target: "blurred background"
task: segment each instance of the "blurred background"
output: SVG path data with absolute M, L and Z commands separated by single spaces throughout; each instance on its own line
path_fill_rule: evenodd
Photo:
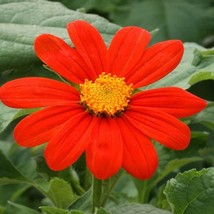
M 106 0 L 50 0 L 60 2 L 70 9 L 84 11 L 88 13 L 98 14 L 108 19 L 108 20 L 121 26 L 134 25 L 140 26 L 150 31 L 154 30 L 158 28 L 159 32 L 154 37 L 152 43 L 168 39 L 180 39 L 184 42 L 195 42 L 206 47 L 212 47 L 214 44 L 214 0 Z

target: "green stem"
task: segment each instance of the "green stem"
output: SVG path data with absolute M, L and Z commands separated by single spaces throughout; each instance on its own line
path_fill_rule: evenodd
M 149 181 L 145 180 L 144 179 L 143 184 L 140 189 L 138 189 L 139 198 L 139 202 L 142 203 L 147 203 L 148 201 L 148 182 Z
M 92 206 L 92 210 L 93 214 L 95 212 L 95 208 L 99 208 L 101 207 L 101 203 L 102 189 L 102 180 L 98 179 L 93 176 L 92 187 L 93 188 L 92 193 L 93 197 L 92 201 L 93 199 Z

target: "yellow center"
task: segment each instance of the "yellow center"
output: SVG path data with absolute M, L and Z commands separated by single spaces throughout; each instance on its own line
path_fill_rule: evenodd
M 83 106 L 93 114 L 97 116 L 111 116 L 120 115 L 127 107 L 133 90 L 132 85 L 127 85 L 124 80 L 124 78 L 119 78 L 110 74 L 107 74 L 103 72 L 94 82 L 87 80 L 85 80 L 84 84 L 80 84 L 80 101 Z

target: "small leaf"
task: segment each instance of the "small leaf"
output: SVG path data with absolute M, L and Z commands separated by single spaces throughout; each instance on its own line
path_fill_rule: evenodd
M 200 171 L 195 170 L 195 169 L 187 171 L 183 173 L 179 173 L 174 179 L 169 180 L 165 189 L 164 192 L 171 207 L 174 214 L 193 214 L 198 213 L 209 214 L 213 214 L 214 189 L 214 168 L 207 168 L 209 169 L 204 169 Z
M 97 209 L 96 207 L 95 214 L 111 214 L 111 213 L 107 211 L 103 208 Z
M 30 208 L 16 203 L 11 202 L 7 202 L 12 206 L 11 212 L 10 210 L 10 213 L 21 214 L 40 214 L 42 213 L 38 212 L 37 211 Z M 9 214 L 9 212 L 7 213 Z
M 14 118 L 14 115 L 19 111 L 16 109 L 11 108 L 4 106 L 0 101 L 0 111 L 1 109 L 0 114 L 0 133 L 5 129 Z
M 20 110 L 17 112 L 16 113 L 13 118 L 13 120 L 14 120 L 20 117 L 25 116 L 26 116 L 39 110 L 38 108 L 34 108 L 32 109 L 24 109 Z
M 38 156 L 36 157 L 37 167 L 37 172 L 43 176 L 45 178 L 50 179 L 54 177 L 58 177 L 63 179 L 69 183 L 71 183 L 71 185 L 75 193 L 76 193 L 79 195 L 80 195 L 85 192 L 83 188 L 80 186 L 78 178 L 75 172 L 72 168 L 68 168 L 64 170 L 60 171 L 52 171 L 48 166 L 46 162 L 44 157 L 42 156 Z
M 84 214 L 84 212 L 77 210 L 69 210 L 71 211 L 67 210 L 54 207 L 45 206 L 41 206 L 40 208 L 44 214 Z
M 77 210 L 87 211 L 93 209 L 91 208 L 92 206 L 92 200 L 91 202 L 92 194 L 92 190 L 90 189 L 81 196 L 76 199 L 69 207 L 69 209 L 74 210 L 72 209 Z
M 72 210 L 68 213 L 71 214 L 86 214 L 84 212 L 77 210 Z
M 70 203 L 75 199 L 75 196 L 71 187 L 69 183 L 62 179 L 55 177 L 57 178 L 53 178 L 50 182 L 49 188 L 47 192 L 47 193 L 49 197 L 54 203 L 57 207 L 62 208 L 67 208 Z
M 200 123 L 208 127 L 209 128 L 214 131 L 214 119 L 213 121 L 214 115 L 214 102 L 210 102 L 208 106 L 203 111 L 199 113 L 193 118 L 192 123 Z
M 189 84 L 192 85 L 203 80 L 205 80 L 214 79 L 214 73 L 210 71 L 202 71 L 197 73 L 189 80 Z
M 207 50 L 203 50 L 195 49 L 194 52 L 194 57 L 192 63 L 192 65 L 197 66 L 200 68 L 207 67 L 207 65 L 212 64 L 214 61 L 214 51 L 213 49 Z
M 4 184 L 19 183 L 24 183 L 29 182 L 29 180 L 23 175 L 22 174 L 9 160 L 2 152 L 0 149 L 0 185 Z
M 137 204 L 132 203 L 128 204 L 122 204 L 118 206 L 116 206 L 112 209 L 111 210 L 111 214 L 143 214 L 170 214 L 170 212 L 165 210 L 160 209 L 148 204 Z
M 44 214 L 69 214 L 69 211 L 67 210 L 62 209 L 53 207 L 45 206 L 41 206 L 40 208 Z

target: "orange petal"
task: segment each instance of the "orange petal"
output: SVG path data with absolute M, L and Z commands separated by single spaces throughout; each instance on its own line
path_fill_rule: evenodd
M 82 111 L 82 110 L 81 106 L 77 105 L 66 106 L 62 106 L 50 107 L 32 114 L 23 119 L 16 127 L 14 131 L 14 136 L 18 144 L 22 146 L 29 147 L 33 147 L 44 143 L 49 141 L 57 132 L 60 128 L 69 118 Z
M 45 156 L 48 166 L 53 170 L 62 170 L 73 164 L 81 155 L 84 151 L 87 143 L 89 140 L 89 136 L 90 126 L 93 125 L 93 117 L 89 114 L 86 112 L 82 112 L 70 117 L 70 119 L 64 125 L 57 134 L 53 136 L 53 137 L 48 144 L 45 151 Z
M 144 54 L 140 63 L 136 66 L 135 71 L 131 72 L 126 77 L 127 83 L 132 83 L 135 89 L 143 86 L 148 85 L 156 81 L 157 81 L 165 76 L 174 69 L 176 68 L 176 67 L 179 63 L 182 57 L 184 50 L 184 48 L 182 42 L 178 40 L 169 40 L 167 41 L 161 42 L 154 45 L 147 49 Z
M 106 179 L 114 175 L 120 168 L 122 164 L 123 151 L 122 144 L 122 140 L 119 128 L 114 119 L 108 118 L 96 118 L 97 122 L 93 128 L 90 136 L 90 140 L 88 145 L 86 149 L 86 158 L 87 164 L 89 168 L 94 175 L 96 177 L 100 179 Z
M 3 85 L 0 89 L 1 98 L 3 103 L 8 106 L 16 108 L 32 108 L 48 106 L 61 105 L 68 105 L 73 103 L 77 103 L 79 99 L 79 94 L 77 90 L 67 84 L 54 80 L 46 78 L 34 77 L 27 78 L 22 78 L 13 80 Z
M 87 64 L 88 68 L 87 72 L 93 74 L 94 78 L 90 80 L 94 80 L 97 76 L 103 72 L 108 72 L 107 61 L 107 49 L 103 40 L 100 34 L 97 30 L 97 29 L 85 21 L 81 20 L 80 20 L 69 23 L 67 26 L 67 29 L 70 37 L 75 47 L 82 58 L 85 62 Z
M 174 87 L 168 87 L 164 88 L 161 88 L 144 91 L 138 93 L 133 96 L 129 105 L 143 107 L 147 107 L 165 112 L 175 117 L 183 117 L 190 116 L 200 111 L 206 107 L 206 102 L 202 99 L 182 89 Z
M 72 82 L 79 83 L 83 83 L 86 78 L 94 77 L 91 75 L 89 75 L 87 67 L 78 52 L 63 41 L 62 39 L 50 34 L 42 34 L 36 38 L 34 45 L 34 48 L 37 55 L 43 62 L 60 75 Z
M 188 126 L 180 121 L 174 117 L 164 112 L 159 111 L 151 108 L 139 107 L 131 106 L 129 110 L 126 112 L 124 116 L 128 119 L 129 122 L 147 136 L 154 139 L 167 147 L 176 150 L 182 150 L 186 148 L 189 144 L 190 140 L 190 130 Z
M 111 43 L 108 51 L 109 55 L 110 67 L 109 71 L 113 74 L 114 74 L 120 77 L 125 77 L 127 73 L 132 74 L 132 71 L 134 67 L 138 64 L 144 54 L 145 48 L 148 44 L 150 40 L 150 36 L 149 32 L 141 28 L 137 27 L 124 27 L 116 33 Z
M 124 118 L 119 118 L 116 120 L 120 128 L 123 140 L 123 165 L 124 169 L 130 173 L 130 174 L 139 179 L 147 179 L 151 177 L 154 173 L 157 167 L 158 163 L 158 159 L 157 154 L 153 145 L 149 139 L 141 132 L 135 127 L 129 123 L 127 119 L 123 117 Z

